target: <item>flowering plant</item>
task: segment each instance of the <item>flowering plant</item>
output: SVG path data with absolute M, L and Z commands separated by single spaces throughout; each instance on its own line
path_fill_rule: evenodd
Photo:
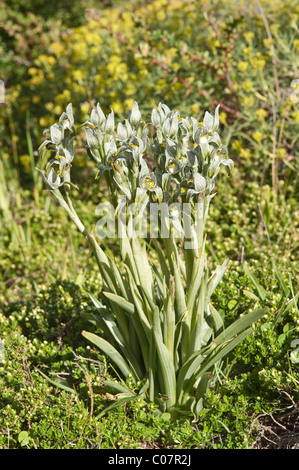
M 98 312 L 90 318 L 99 327 L 100 335 L 84 331 L 83 336 L 101 349 L 116 366 L 121 375 L 121 381 L 108 381 L 107 385 L 117 391 L 118 400 L 110 407 L 132 400 L 140 399 L 158 403 L 161 410 L 168 410 L 175 417 L 177 413 L 190 414 L 197 417 L 203 406 L 203 399 L 213 377 L 213 368 L 220 367 L 224 357 L 253 330 L 249 326 L 264 314 L 263 310 L 253 311 L 243 316 L 227 327 L 211 301 L 212 295 L 227 269 L 228 259 L 210 273 L 205 250 L 206 237 L 205 226 L 217 176 L 222 165 L 231 172 L 233 163 L 217 132 L 219 125 L 219 105 L 213 115 L 206 111 L 201 125 L 195 117 L 181 117 L 178 111 L 171 111 L 165 103 L 152 110 L 150 123 L 143 121 L 137 102 L 134 103 L 128 118 L 116 125 L 113 110 L 106 116 L 99 104 L 92 110 L 89 118 L 83 125 L 86 134 L 87 152 L 97 165 L 98 178 L 106 180 L 112 209 L 111 218 L 117 218 L 116 223 L 121 265 L 117 265 L 114 258 L 102 248 L 100 240 L 85 227 L 74 208 L 71 196 L 72 185 L 70 171 L 74 153 L 75 128 L 71 104 L 47 133 L 47 138 L 39 149 L 43 156 L 51 155 L 49 161 L 42 173 L 53 194 L 88 241 L 97 261 L 103 282 L 103 288 L 99 298 L 90 297 Z M 158 215 L 152 227 L 153 214 Z M 145 224 L 145 233 L 140 228 Z

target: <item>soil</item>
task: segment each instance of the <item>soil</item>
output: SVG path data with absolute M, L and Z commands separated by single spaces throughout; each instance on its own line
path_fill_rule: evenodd
M 256 449 L 299 449 L 299 402 L 294 404 L 286 411 L 269 414 L 264 414 L 257 417 L 254 424 L 254 428 L 257 433 L 256 439 L 251 448 Z

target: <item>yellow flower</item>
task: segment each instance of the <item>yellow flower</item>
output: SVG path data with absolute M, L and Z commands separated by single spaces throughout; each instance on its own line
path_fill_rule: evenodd
M 240 152 L 240 156 L 246 160 L 247 160 L 251 157 L 251 153 L 250 149 L 244 149 L 242 148 Z
M 237 151 L 241 151 L 242 149 L 242 142 L 239 140 L 234 140 L 234 142 L 232 144 L 232 148 Z
M 62 114 L 63 111 L 62 106 L 58 105 L 57 104 L 54 108 L 54 112 L 57 116 L 58 115 Z
M 86 102 L 84 103 L 83 103 L 80 105 L 81 113 L 84 115 L 88 114 L 90 111 L 90 105 Z
M 35 95 L 34 97 L 33 95 L 32 101 L 35 105 L 36 104 L 40 102 L 41 98 L 39 95 Z
M 53 109 L 54 105 L 52 102 L 49 102 L 45 104 L 45 108 L 49 111 L 51 111 Z
M 294 45 L 296 50 L 299 50 L 299 39 L 295 39 L 294 41 L 293 39 L 293 45 Z
M 42 54 L 36 59 L 43 65 L 54 65 L 56 61 L 56 60 L 53 56 Z
M 51 48 L 51 52 L 57 56 L 60 56 L 64 51 L 64 45 L 61 43 L 52 43 Z
M 272 23 L 270 26 L 270 31 L 271 29 L 272 34 L 276 35 L 278 31 L 278 30 L 280 27 L 280 23 Z
M 81 69 L 77 69 L 72 72 L 72 75 L 74 80 L 79 82 L 85 79 L 86 77 L 87 71 Z
M 253 96 L 245 96 L 242 100 L 244 106 L 248 108 L 250 108 L 254 105 L 255 99 Z
M 252 89 L 253 85 L 253 83 L 249 80 L 244 80 L 246 81 L 242 82 L 242 86 L 245 91 L 248 92 Z
M 261 70 L 263 69 L 266 63 L 266 61 L 264 57 L 260 54 L 257 54 L 251 61 L 251 63 L 253 67 L 258 69 Z
M 126 95 L 134 95 L 136 92 L 136 88 L 132 83 L 128 83 L 125 88 L 125 91 Z
M 249 32 L 245 32 L 243 35 L 243 36 L 248 43 L 250 44 L 254 38 L 255 35 L 254 34 L 252 31 L 247 31 Z
M 268 112 L 262 108 L 260 108 L 256 111 L 256 115 L 258 119 L 258 120 L 263 121 L 265 120 L 265 118 L 268 114 Z
M 27 173 L 29 171 L 31 166 L 30 163 L 30 156 L 27 154 L 23 154 L 25 155 L 20 156 L 20 162 L 24 168 Z
M 263 134 L 259 131 L 255 131 L 252 135 L 253 138 L 256 142 L 261 143 L 261 142 L 263 138 Z
M 34 67 L 30 67 L 28 70 L 28 73 L 33 76 L 37 74 L 38 73 L 38 69 Z
M 115 114 L 121 114 L 123 110 L 123 106 L 121 102 L 118 100 L 116 101 L 111 104 L 111 108 L 112 108 Z
M 243 49 L 243 53 L 246 55 L 250 55 L 252 51 L 252 48 L 251 47 L 247 47 Z
M 161 22 L 165 20 L 166 17 L 165 12 L 164 12 L 160 10 L 160 11 L 157 12 L 156 15 L 157 20 L 161 21 Z
M 272 46 L 274 42 L 273 39 L 270 39 L 266 38 L 268 39 L 263 39 L 263 43 L 266 48 L 270 48 L 271 46 L 271 44 Z
M 226 112 L 222 111 L 219 116 L 219 120 L 221 124 L 226 124 L 227 114 Z
M 128 98 L 130 99 L 126 99 L 124 103 L 124 104 L 126 108 L 131 110 L 132 107 L 134 103 L 134 99 L 132 98 Z
M 41 117 L 39 121 L 40 126 L 43 127 L 47 127 L 49 125 L 49 121 L 47 117 Z
M 279 148 L 277 152 L 278 156 L 280 159 L 284 159 L 285 155 L 286 155 L 286 151 L 285 148 L 281 148 L 283 147 Z
M 249 64 L 247 62 L 241 61 L 238 64 L 238 70 L 241 72 L 245 72 L 247 69 Z
M 192 113 L 193 112 L 195 114 L 199 114 L 200 112 L 200 108 L 199 104 L 195 103 L 191 106 Z
M 299 111 L 296 111 L 292 113 L 292 116 L 295 121 L 299 123 Z

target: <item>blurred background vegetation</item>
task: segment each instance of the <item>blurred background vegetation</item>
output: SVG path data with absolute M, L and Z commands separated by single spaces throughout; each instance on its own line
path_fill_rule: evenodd
M 190 0 L 120 1 L 78 0 L 66 1 L 0 0 L 0 78 L 5 84 L 5 102 L 0 104 L 0 263 L 0 291 L 2 335 L 14 344 L 25 337 L 27 342 L 38 341 L 32 348 L 24 346 L 30 364 L 35 368 L 49 353 L 58 369 L 64 363 L 59 355 L 74 337 L 79 342 L 82 314 L 86 307 L 86 291 L 98 292 L 100 284 L 86 245 L 45 190 L 35 167 L 39 166 L 37 150 L 43 139 L 43 130 L 55 122 L 69 102 L 73 103 L 75 122 L 84 122 L 98 101 L 107 113 L 112 107 L 119 121 L 125 118 L 135 99 L 145 117 L 160 101 L 183 114 L 188 113 L 201 120 L 206 110 L 212 111 L 220 104 L 221 135 L 235 164 L 233 179 L 220 178 L 209 222 L 209 256 L 216 262 L 227 256 L 233 261 L 230 272 L 216 299 L 220 311 L 231 321 L 246 309 L 261 306 L 268 306 L 268 316 L 255 344 L 250 339 L 234 354 L 239 371 L 246 373 L 229 393 L 249 393 L 252 404 L 263 390 L 265 408 L 258 406 L 255 411 L 265 409 L 270 391 L 276 407 L 282 389 L 293 397 L 298 390 L 298 370 L 289 361 L 292 340 L 299 337 L 298 288 L 298 185 L 299 89 L 299 8 L 297 0 L 257 0 L 253 2 L 228 0 Z M 95 206 L 105 195 L 105 189 L 93 183 L 93 170 L 84 153 L 84 136 L 77 146 L 73 171 L 80 189 L 78 193 L 78 210 L 88 225 L 95 223 Z M 18 405 L 12 405 L 11 394 L 17 385 L 3 379 L 3 434 L 5 443 L 9 426 L 12 445 L 18 445 L 17 432 L 28 428 L 26 412 L 17 426 L 13 417 L 23 402 L 30 407 L 22 394 Z M 241 445 L 225 428 L 231 425 L 225 407 L 219 413 L 229 445 Z M 20 349 L 11 348 L 11 370 L 19 365 L 23 372 Z M 55 302 L 62 296 L 62 309 L 54 320 Z M 215 424 L 206 434 L 210 440 L 220 431 Z M 32 411 L 32 421 L 38 423 L 38 411 Z M 63 326 L 71 322 L 71 337 Z M 74 303 L 72 314 L 66 306 Z M 123 445 L 134 445 L 123 438 Z M 203 433 L 197 442 L 204 442 Z

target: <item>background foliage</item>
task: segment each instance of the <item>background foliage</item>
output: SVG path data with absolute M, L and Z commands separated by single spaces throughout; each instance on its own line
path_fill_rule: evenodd
M 155 442 L 158 446 L 248 448 L 255 440 L 255 420 L 258 415 L 293 406 L 298 400 L 298 369 L 292 341 L 299 337 L 298 286 L 298 139 L 299 109 L 297 84 L 299 43 L 298 28 L 299 9 L 296 0 L 263 2 L 157 0 L 148 2 L 78 0 L 71 2 L 0 2 L 0 78 L 5 82 L 5 104 L 0 104 L 0 235 L 1 282 L 0 339 L 5 339 L 6 360 L 0 366 L 1 393 L 0 447 L 134 447 Z M 126 114 L 135 99 L 144 113 L 161 102 L 202 119 L 205 110 L 213 111 L 220 102 L 221 133 L 235 163 L 233 179 L 219 183 L 209 223 L 209 256 L 215 263 L 227 256 L 232 260 L 231 267 L 215 296 L 215 303 L 231 322 L 248 308 L 268 307 L 268 314 L 256 328 L 255 334 L 239 346 L 231 359 L 232 367 L 216 389 L 210 389 L 205 410 L 198 423 L 180 422 L 171 427 L 167 415 L 158 416 L 150 406 L 142 404 L 114 411 L 101 422 L 95 417 L 111 399 L 103 383 L 114 371 L 102 356 L 88 347 L 81 335 L 86 323 L 84 312 L 91 308 L 86 291 L 97 293 L 101 286 L 88 250 L 79 235 L 70 228 L 63 213 L 48 196 L 35 169 L 43 128 L 54 123 L 68 103 L 72 101 L 76 118 L 82 122 L 98 100 L 106 113 L 112 107 L 120 119 Z M 84 140 L 78 145 L 74 168 L 79 185 L 80 214 L 87 224 L 95 224 L 94 206 L 105 196 L 105 188 L 91 185 L 93 173 L 82 151 Z M 56 385 L 46 380 L 41 372 L 55 379 Z M 61 384 L 74 392 L 61 389 Z

